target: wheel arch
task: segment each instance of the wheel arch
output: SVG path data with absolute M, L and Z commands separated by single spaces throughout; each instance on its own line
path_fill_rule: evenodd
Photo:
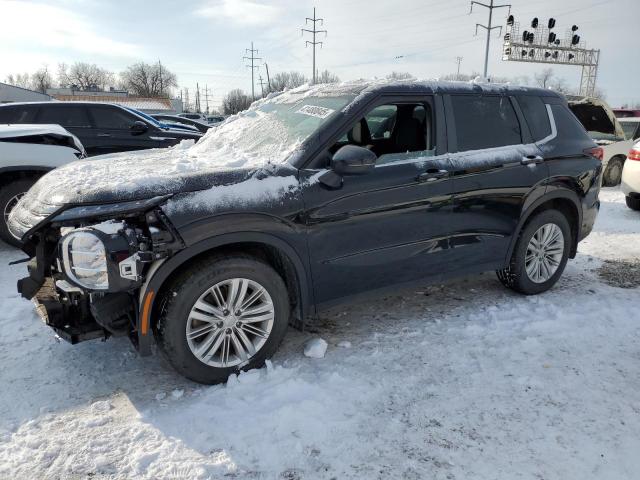
M 309 314 L 312 307 L 311 281 L 308 277 L 308 269 L 293 247 L 280 238 L 270 234 L 259 232 L 239 232 L 219 235 L 199 242 L 181 251 L 159 266 L 140 295 L 140 306 L 137 318 L 137 332 L 138 348 L 141 355 L 150 355 L 151 336 L 162 305 L 162 299 L 174 276 L 184 269 L 206 257 L 219 254 L 230 254 L 237 252 L 253 255 L 268 263 L 281 275 L 287 287 L 292 305 L 292 318 L 295 324 L 303 325 L 305 317 Z
M 522 231 L 530 218 L 542 211 L 549 209 L 555 209 L 561 211 L 565 216 L 569 222 L 571 228 L 572 238 L 572 244 L 569 257 L 574 258 L 577 252 L 578 240 L 582 223 L 582 211 L 580 199 L 575 191 L 564 188 L 560 188 L 547 193 L 530 204 L 523 211 L 510 244 L 505 260 L 505 266 L 509 263 L 517 242 Z
M 38 166 L 28 166 L 20 165 L 22 166 L 6 167 L 0 168 L 0 186 L 3 186 L 12 181 L 30 178 L 38 178 L 54 169 L 50 167 Z

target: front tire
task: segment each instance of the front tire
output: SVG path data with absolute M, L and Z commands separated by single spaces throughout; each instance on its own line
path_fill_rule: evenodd
M 36 181 L 35 179 L 21 179 L 2 186 L 0 189 L 0 210 L 2 213 L 2 217 L 0 220 L 0 238 L 7 243 L 16 247 L 20 247 L 21 242 L 17 239 L 9 232 L 7 222 L 9 214 L 15 206 L 20 198 L 31 188 Z
M 564 214 L 556 210 L 546 210 L 536 215 L 530 219 L 520 234 L 508 268 L 496 272 L 500 281 L 507 287 L 524 294 L 529 295 L 541 293 L 550 289 L 558 280 L 562 274 L 566 265 L 571 247 L 571 229 L 568 221 Z
M 275 353 L 287 330 L 290 310 L 288 293 L 283 280 L 275 270 L 265 263 L 253 257 L 236 255 L 223 257 L 213 257 L 206 261 L 195 264 L 176 278 L 168 292 L 155 333 L 160 350 L 179 373 L 199 383 L 212 384 L 223 382 L 232 374 L 259 367 Z
M 633 198 L 629 196 L 625 197 L 626 204 L 629 208 L 636 211 L 640 211 L 640 197 L 638 198 Z

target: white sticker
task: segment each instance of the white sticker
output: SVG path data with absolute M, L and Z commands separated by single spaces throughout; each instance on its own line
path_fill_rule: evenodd
M 320 118 L 324 119 L 331 115 L 335 110 L 318 106 L 309 105 L 305 105 L 295 113 L 298 113 Z

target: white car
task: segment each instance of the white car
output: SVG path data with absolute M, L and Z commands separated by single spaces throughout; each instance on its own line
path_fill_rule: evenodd
M 589 97 L 578 97 L 568 96 L 569 107 L 585 128 L 590 136 L 603 151 L 603 172 L 602 186 L 615 186 L 620 183 L 622 172 L 628 152 L 632 148 L 634 141 L 631 137 L 627 137 L 621 123 L 607 103 L 600 99 Z
M 5 124 L 0 126 L 0 209 L 3 214 L 0 224 L 0 238 L 6 242 L 18 246 L 18 241 L 9 233 L 6 223 L 10 212 L 20 199 L 41 176 L 61 165 L 86 157 L 85 149 L 77 137 L 58 125 Z
M 625 196 L 626 202 L 628 207 L 634 210 L 640 210 L 640 142 L 639 140 L 628 153 L 622 174 L 621 189 Z

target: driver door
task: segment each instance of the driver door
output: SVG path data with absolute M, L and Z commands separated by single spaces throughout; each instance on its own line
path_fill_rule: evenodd
M 132 132 L 131 128 L 136 121 L 140 121 L 140 118 L 120 108 L 107 105 L 97 105 L 91 107 L 89 110 L 95 126 L 94 132 L 96 145 L 94 154 L 97 155 L 118 152 L 154 148 L 160 146 L 158 141 L 151 136 L 154 129 L 151 125 L 146 132 L 140 134 L 136 134 Z
M 383 98 L 345 131 L 334 144 L 328 146 L 325 155 L 329 157 L 344 144 L 354 144 L 374 151 L 378 156 L 375 168 L 361 175 L 344 175 L 340 186 L 333 188 L 315 180 L 330 167 L 302 170 L 305 217 L 311 265 L 317 304 L 332 303 L 340 298 L 428 277 L 437 277 L 447 269 L 449 223 L 452 211 L 452 179 L 449 174 L 450 163 L 445 152 L 443 111 L 440 98 L 430 97 L 403 98 Z

